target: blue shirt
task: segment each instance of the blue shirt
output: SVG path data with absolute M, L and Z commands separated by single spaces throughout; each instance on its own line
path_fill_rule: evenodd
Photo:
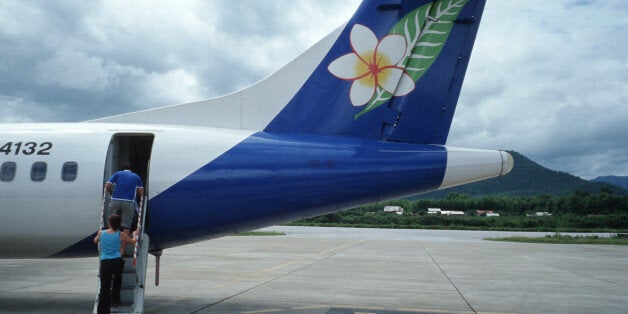
M 112 197 L 112 199 L 133 201 L 135 197 L 136 187 L 143 187 L 141 179 L 138 175 L 128 170 L 119 171 L 112 175 L 108 181 L 111 183 L 116 185 Z
M 101 255 L 100 259 L 102 260 L 113 259 L 121 257 L 120 251 L 121 243 L 120 235 L 120 231 L 116 231 L 116 232 L 112 234 L 108 234 L 105 229 L 103 230 L 100 237 L 101 251 Z

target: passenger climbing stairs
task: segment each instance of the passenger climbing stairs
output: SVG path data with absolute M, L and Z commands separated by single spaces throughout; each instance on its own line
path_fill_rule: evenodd
M 121 301 L 122 303 L 118 306 L 111 305 L 111 313 L 143 313 L 144 305 L 144 296 L 148 255 L 149 241 L 149 237 L 143 230 L 145 219 L 142 214 L 146 210 L 142 200 L 140 201 L 139 220 L 138 227 L 141 231 L 139 238 L 135 246 L 131 245 L 127 245 L 124 258 L 124 270 L 122 276 Z M 105 209 L 108 208 L 109 197 L 107 193 L 103 193 L 103 218 L 101 221 L 101 229 L 106 227 Z M 98 280 L 98 287 L 94 304 L 93 313 L 97 313 L 97 308 L 99 299 L 100 285 L 100 280 Z

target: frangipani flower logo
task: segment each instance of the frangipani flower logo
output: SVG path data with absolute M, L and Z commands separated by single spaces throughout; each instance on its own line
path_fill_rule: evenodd
M 350 101 L 353 106 L 363 106 L 363 110 L 354 116 L 356 120 L 362 115 L 386 103 L 393 97 L 406 95 L 410 93 L 416 88 L 415 84 L 431 67 L 442 50 L 453 26 L 463 8 L 469 0 L 434 0 L 412 11 L 397 22 L 385 37 L 378 41 L 373 31 L 363 25 L 357 24 L 352 27 L 350 34 L 350 41 L 353 52 L 342 56 L 329 63 L 328 69 L 333 75 L 343 80 L 352 81 L 350 92 Z
M 404 58 L 406 51 L 406 42 L 404 36 L 392 34 L 386 36 L 379 42 L 374 33 L 368 28 L 357 23 L 352 29 L 350 35 L 350 41 L 353 52 L 342 56 L 333 61 L 328 67 L 329 71 L 338 78 L 345 80 L 353 81 L 350 91 L 350 99 L 353 106 L 362 106 L 372 99 L 378 86 L 395 96 L 403 96 L 411 92 L 415 86 L 413 79 L 398 65 Z

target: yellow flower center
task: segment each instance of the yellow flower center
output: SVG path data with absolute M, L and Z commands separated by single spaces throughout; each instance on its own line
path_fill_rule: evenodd
M 377 60 L 375 60 L 375 51 L 371 51 L 364 53 L 360 57 L 364 59 L 358 61 L 355 65 L 355 69 L 356 77 L 364 75 L 365 73 L 369 73 L 358 80 L 360 83 L 366 86 L 373 87 L 379 82 L 386 81 L 390 75 L 390 71 L 383 71 L 383 68 L 390 65 L 390 60 L 386 55 L 382 54 L 377 54 Z

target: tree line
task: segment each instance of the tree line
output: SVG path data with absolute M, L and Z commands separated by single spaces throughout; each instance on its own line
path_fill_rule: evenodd
M 293 222 L 294 225 L 343 226 L 360 227 L 412 228 L 462 229 L 485 230 L 524 230 L 547 231 L 628 231 L 628 196 L 605 193 L 592 194 L 585 192 L 575 192 L 566 196 L 539 195 L 535 196 L 495 196 L 473 197 L 464 194 L 450 193 L 445 199 L 400 199 L 368 205 L 349 210 Z M 456 216 L 427 215 L 427 208 L 439 208 L 443 210 L 465 211 L 466 215 L 462 217 Z M 403 215 L 384 213 L 383 208 L 388 205 L 401 206 L 404 210 Z M 475 215 L 476 210 L 490 210 L 499 213 L 500 217 L 481 217 Z M 552 216 L 528 216 L 536 212 L 549 212 Z
M 569 195 L 563 196 L 538 195 L 534 196 L 495 196 L 473 197 L 465 194 L 451 193 L 444 199 L 427 199 L 407 200 L 403 199 L 391 201 L 391 204 L 400 206 L 418 214 L 424 209 L 431 207 L 437 207 L 443 210 L 460 210 L 469 213 L 478 210 L 492 210 L 503 216 L 519 216 L 536 212 L 547 212 L 557 215 L 565 214 L 580 215 L 605 215 L 623 213 L 628 213 L 628 196 L 605 193 L 594 194 L 586 192 L 577 191 Z

